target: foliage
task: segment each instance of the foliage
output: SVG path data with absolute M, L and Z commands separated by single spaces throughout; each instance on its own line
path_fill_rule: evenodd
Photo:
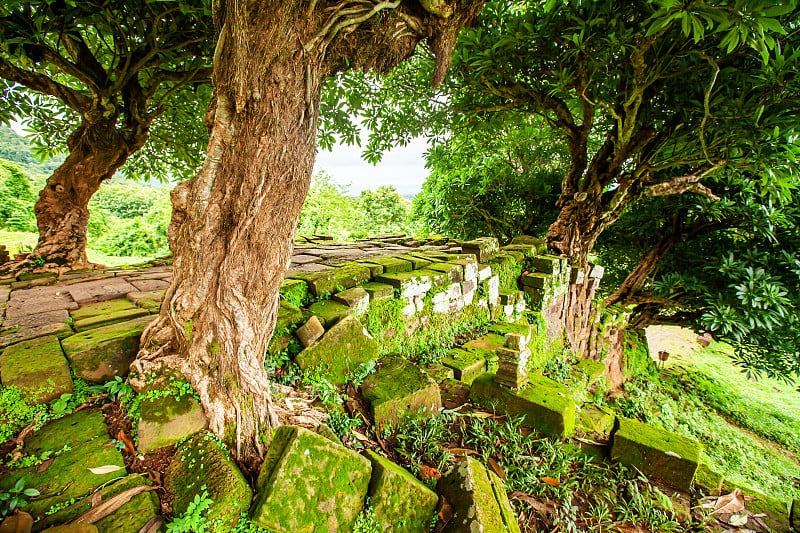
M 196 494 L 192 502 L 190 502 L 185 512 L 167 525 L 167 533 L 206 533 L 207 517 L 203 515 L 214 501 L 210 499 L 207 491 L 203 489 L 204 492 Z
M 329 427 L 340 439 L 344 441 L 346 437 L 350 435 L 352 431 L 360 425 L 360 420 L 356 418 L 352 418 L 339 409 L 335 408 L 330 411 L 327 423 Z
M 357 204 L 363 214 L 365 226 L 369 235 L 404 232 L 408 216 L 407 201 L 397 192 L 393 186 L 380 186 L 375 191 L 367 190 L 362 190 Z
M 0 226 L 13 231 L 36 231 L 36 223 L 33 211 L 34 197 L 30 182 L 18 166 L 0 160 Z
M 30 143 L 7 126 L 0 126 L 0 159 L 13 163 L 20 168 L 23 172 L 32 176 L 46 176 L 51 174 L 63 161 L 64 157 L 57 157 L 41 162 L 34 158 L 30 147 Z M 37 189 L 40 184 L 37 181 Z
M 24 478 L 20 478 L 12 488 L 8 491 L 0 492 L 0 518 L 4 518 L 14 512 L 17 508 L 25 506 L 28 498 L 34 497 L 40 494 L 38 490 L 34 488 L 25 488 L 25 482 Z
M 421 465 L 431 466 L 442 472 L 453 460 L 452 454 L 446 449 L 446 445 L 452 436 L 452 425 L 455 417 L 450 413 L 444 412 L 427 417 L 411 417 L 398 427 L 394 435 L 397 440 L 396 450 L 409 464 L 412 472 L 419 475 Z
M 39 414 L 46 411 L 46 407 L 37 403 L 34 395 L 15 386 L 0 386 L 0 443 L 8 441 L 19 431 L 33 422 Z M 45 420 L 40 416 L 39 424 L 43 424 Z
M 376 518 L 374 510 L 371 505 L 369 497 L 366 497 L 362 511 L 357 517 L 353 525 L 352 533 L 381 533 L 384 529 L 381 524 Z
M 93 123 L 93 115 L 116 119 L 118 132 L 131 138 L 149 130 L 150 143 L 121 170 L 128 177 L 148 179 L 155 176 L 166 181 L 174 176 L 189 177 L 200 162 L 207 135 L 201 119 L 212 93 L 208 81 L 214 44 L 210 5 L 192 0 L 171 1 L 53 2 L 46 1 L 24 2 L 15 0 L 3 3 L 0 13 L 4 23 L 0 28 L 0 87 L 6 104 L 0 113 L 0 122 L 7 123 L 14 117 L 23 118 L 33 133 L 32 141 L 39 156 L 47 156 L 64 151 L 68 137 L 81 123 Z

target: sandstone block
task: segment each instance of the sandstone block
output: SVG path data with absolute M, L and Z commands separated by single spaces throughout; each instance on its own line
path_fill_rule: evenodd
M 347 374 L 356 369 L 363 363 L 376 359 L 380 351 L 378 344 L 355 317 L 347 316 L 331 328 L 312 346 L 306 348 L 297 355 L 296 360 L 301 369 L 315 371 L 321 376 L 335 384 L 345 383 Z
M 35 396 L 38 403 L 47 403 L 58 398 L 63 394 L 70 394 L 73 390 L 73 385 L 67 361 L 62 352 L 58 338 L 54 335 L 26 341 L 5 348 L 0 356 L 0 374 L 3 386 L 15 386 Z
M 308 321 L 295 332 L 296 335 L 304 347 L 308 347 L 312 345 L 324 334 L 325 330 L 321 322 L 317 316 L 312 316 Z

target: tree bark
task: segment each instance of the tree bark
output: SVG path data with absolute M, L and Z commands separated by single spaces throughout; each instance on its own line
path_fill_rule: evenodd
M 48 179 L 34 208 L 39 234 L 39 240 L 28 261 L 76 269 L 90 266 L 86 256 L 87 228 L 89 217 L 88 203 L 103 181 L 112 177 L 118 168 L 122 166 L 131 154 L 143 146 L 147 137 L 147 127 L 138 128 L 133 136 L 125 136 L 117 128 L 112 118 L 93 123 L 82 123 L 68 138 L 69 155 Z
M 270 382 L 264 368 L 265 351 L 277 318 L 279 288 L 290 260 L 297 220 L 308 189 L 313 166 L 321 86 L 326 77 L 346 68 L 360 68 L 386 72 L 412 53 L 421 38 L 440 39 L 441 60 L 449 63 L 450 34 L 477 15 L 483 1 L 459 0 L 452 15 L 445 20 L 425 12 L 414 2 L 341 2 L 332 8 L 327 2 L 227 1 L 214 16 L 220 32 L 214 75 L 216 98 L 208 117 L 212 127 L 205 161 L 199 174 L 175 188 L 172 195 L 173 216 L 168 239 L 174 255 L 173 280 L 165 295 L 159 318 L 144 331 L 139 357 L 132 367 L 140 377 L 171 367 L 184 375 L 198 393 L 210 422 L 210 429 L 235 447 L 238 457 L 246 461 L 262 454 L 262 435 L 279 422 L 272 411 Z

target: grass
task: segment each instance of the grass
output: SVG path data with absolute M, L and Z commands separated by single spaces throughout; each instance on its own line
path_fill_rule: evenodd
M 0 245 L 5 245 L 12 255 L 19 252 L 32 249 L 36 245 L 38 238 L 37 233 L 25 232 L 16 232 L 0 230 Z M 87 256 L 90 262 L 105 265 L 111 267 L 115 267 L 124 265 L 141 263 L 153 259 L 153 257 L 140 257 L 130 256 L 120 257 L 110 256 L 87 247 Z
M 729 358 L 731 347 L 713 342 L 709 347 L 693 351 L 674 347 L 665 372 L 637 378 L 624 386 L 625 395 L 609 403 L 619 414 L 640 419 L 652 424 L 696 439 L 703 443 L 705 462 L 732 482 L 786 500 L 800 498 L 800 489 L 794 482 L 800 475 L 800 466 L 794 454 L 800 453 L 800 395 L 792 385 L 766 379 L 752 382 L 734 366 Z

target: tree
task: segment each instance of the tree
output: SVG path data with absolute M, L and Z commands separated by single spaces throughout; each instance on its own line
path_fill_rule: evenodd
M 219 32 L 214 67 L 215 99 L 209 118 L 212 125 L 206 159 L 199 173 L 173 190 L 173 216 L 168 238 L 174 255 L 173 281 L 166 291 L 159 318 L 145 330 L 134 370 L 143 376 L 169 366 L 188 378 L 202 400 L 212 431 L 234 444 L 239 457 L 249 457 L 262 451 L 261 433 L 279 422 L 271 404 L 270 383 L 264 367 L 265 350 L 276 321 L 279 288 L 291 255 L 296 224 L 309 184 L 314 158 L 321 89 L 326 78 L 349 68 L 387 73 L 425 38 L 437 57 L 433 80 L 441 81 L 448 67 L 452 49 L 461 26 L 472 23 L 483 4 L 480 0 L 436 1 L 279 2 L 263 0 L 249 3 L 231 0 L 215 4 L 214 21 Z
M 16 165 L 0 160 L 0 205 L 0 226 L 7 227 L 13 231 L 30 231 L 34 228 L 33 207 L 33 196 L 28 179 Z
M 297 233 L 301 235 L 329 234 L 338 240 L 345 240 L 364 237 L 363 217 L 353 198 L 347 196 L 348 188 L 334 182 L 330 175 L 320 171 L 313 177 L 301 211 L 297 225 Z
M 374 191 L 368 190 L 361 191 L 358 204 L 365 218 L 364 225 L 369 233 L 374 234 L 400 232 L 404 231 L 408 219 L 407 202 L 392 186 L 382 186 Z
M 34 208 L 40 237 L 30 260 L 74 267 L 86 266 L 86 234 L 89 215 L 88 202 L 103 181 L 110 178 L 151 138 L 148 151 L 130 166 L 128 171 L 148 177 L 156 171 L 167 171 L 176 178 L 190 173 L 207 136 L 200 122 L 211 90 L 206 86 L 210 73 L 213 29 L 209 9 L 203 0 L 28 1 L 10 0 L 0 5 L 0 88 L 8 105 L 0 113 L 0 121 L 7 123 L 13 117 L 26 117 L 35 134 L 34 141 L 43 156 L 66 149 L 69 154 L 48 180 Z

